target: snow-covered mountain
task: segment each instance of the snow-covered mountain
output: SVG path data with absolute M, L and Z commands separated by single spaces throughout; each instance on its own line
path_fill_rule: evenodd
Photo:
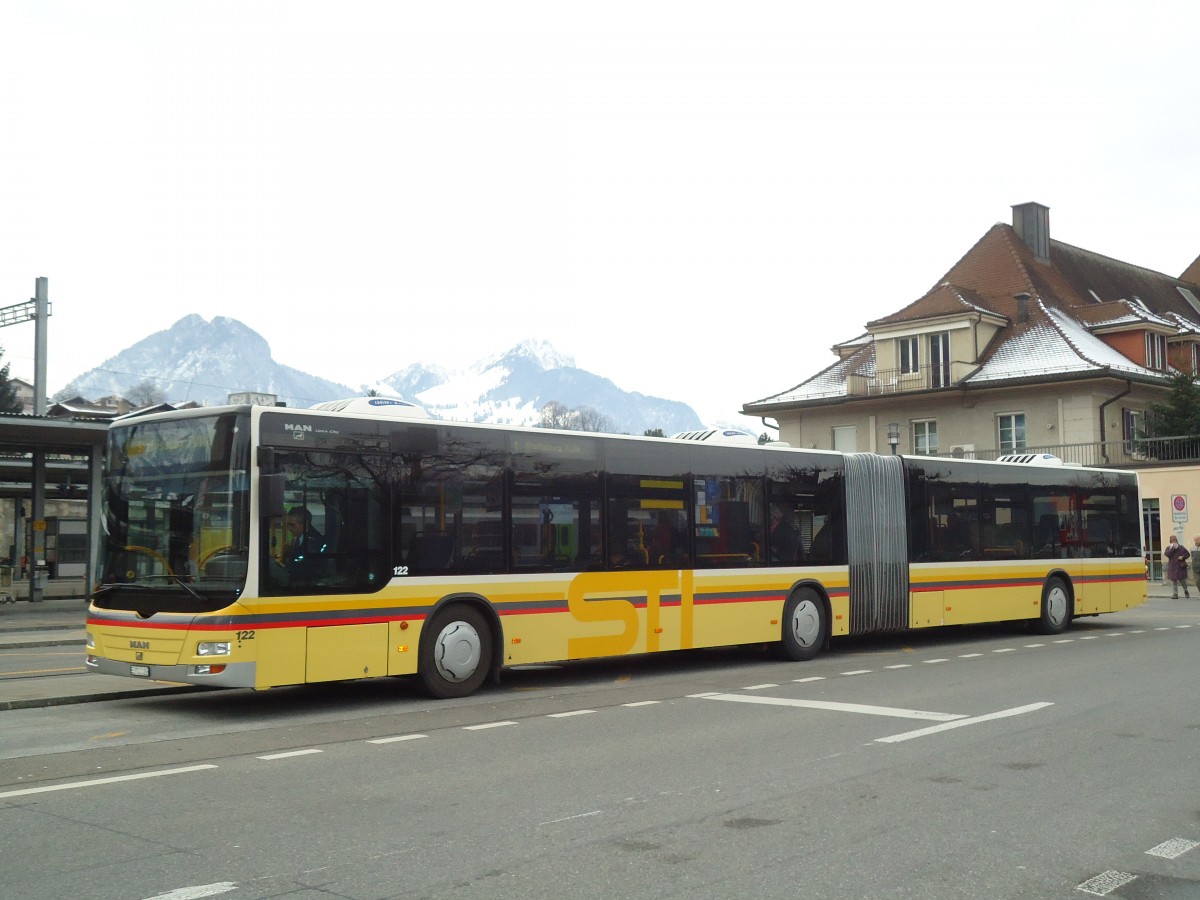
M 478 362 L 456 373 L 414 365 L 381 380 L 392 391 L 419 403 L 434 416 L 461 421 L 530 425 L 538 423 L 540 409 L 554 400 L 570 409 L 589 407 L 609 419 L 615 431 L 642 435 L 648 429 L 660 428 L 666 434 L 700 427 L 704 424 L 690 407 L 683 403 L 621 390 L 611 380 L 575 367 L 574 360 L 542 341 L 527 341 L 506 352 Z
M 659 427 L 666 434 L 704 426 L 695 412 L 684 403 L 621 390 L 608 379 L 575 367 L 574 360 L 544 342 L 529 341 L 456 372 L 416 362 L 372 384 L 353 388 L 274 362 L 268 342 L 260 335 L 237 320 L 218 316 L 210 322 L 191 314 L 164 331 L 150 335 L 95 368 L 74 378 L 54 399 L 66 400 L 77 396 L 93 400 L 112 395 L 129 396 L 148 384 L 173 403 L 191 400 L 206 404 L 223 404 L 230 393 L 244 391 L 271 393 L 290 406 L 304 406 L 361 394 L 365 388 L 400 396 L 421 404 L 435 417 L 461 421 L 537 425 L 541 408 L 553 400 L 570 410 L 586 406 L 607 419 L 614 431 L 636 434 Z

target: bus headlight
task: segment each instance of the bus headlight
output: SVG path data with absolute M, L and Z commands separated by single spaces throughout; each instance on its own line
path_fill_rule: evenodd
M 226 656 L 230 655 L 231 643 L 227 642 L 200 642 L 197 646 L 197 656 Z
M 86 641 L 86 649 L 95 649 L 96 644 L 94 634 L 90 632 L 87 632 Z

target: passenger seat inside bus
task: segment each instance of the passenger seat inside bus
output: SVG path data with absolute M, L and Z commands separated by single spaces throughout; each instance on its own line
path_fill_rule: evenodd
M 443 570 L 449 567 L 453 556 L 454 544 L 454 534 L 443 531 L 425 531 L 415 533 L 412 538 L 408 555 L 408 563 L 416 572 L 435 570 Z

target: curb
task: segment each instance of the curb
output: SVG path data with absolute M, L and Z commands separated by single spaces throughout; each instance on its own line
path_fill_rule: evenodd
M 4 642 L 0 643 L 0 650 L 40 648 L 62 646 L 85 646 L 87 638 L 74 638 L 69 640 L 53 639 L 44 639 L 25 641 Z
M 143 696 L 159 696 L 169 694 L 212 690 L 208 688 L 187 685 L 183 686 L 113 691 L 91 694 L 6 700 L 0 700 L 0 711 L 68 705 L 129 698 Z

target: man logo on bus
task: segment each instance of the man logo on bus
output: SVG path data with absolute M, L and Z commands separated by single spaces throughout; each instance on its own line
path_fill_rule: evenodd
M 283 427 L 285 431 L 302 432 L 313 432 L 313 426 L 309 424 L 291 423 L 284 423 Z

